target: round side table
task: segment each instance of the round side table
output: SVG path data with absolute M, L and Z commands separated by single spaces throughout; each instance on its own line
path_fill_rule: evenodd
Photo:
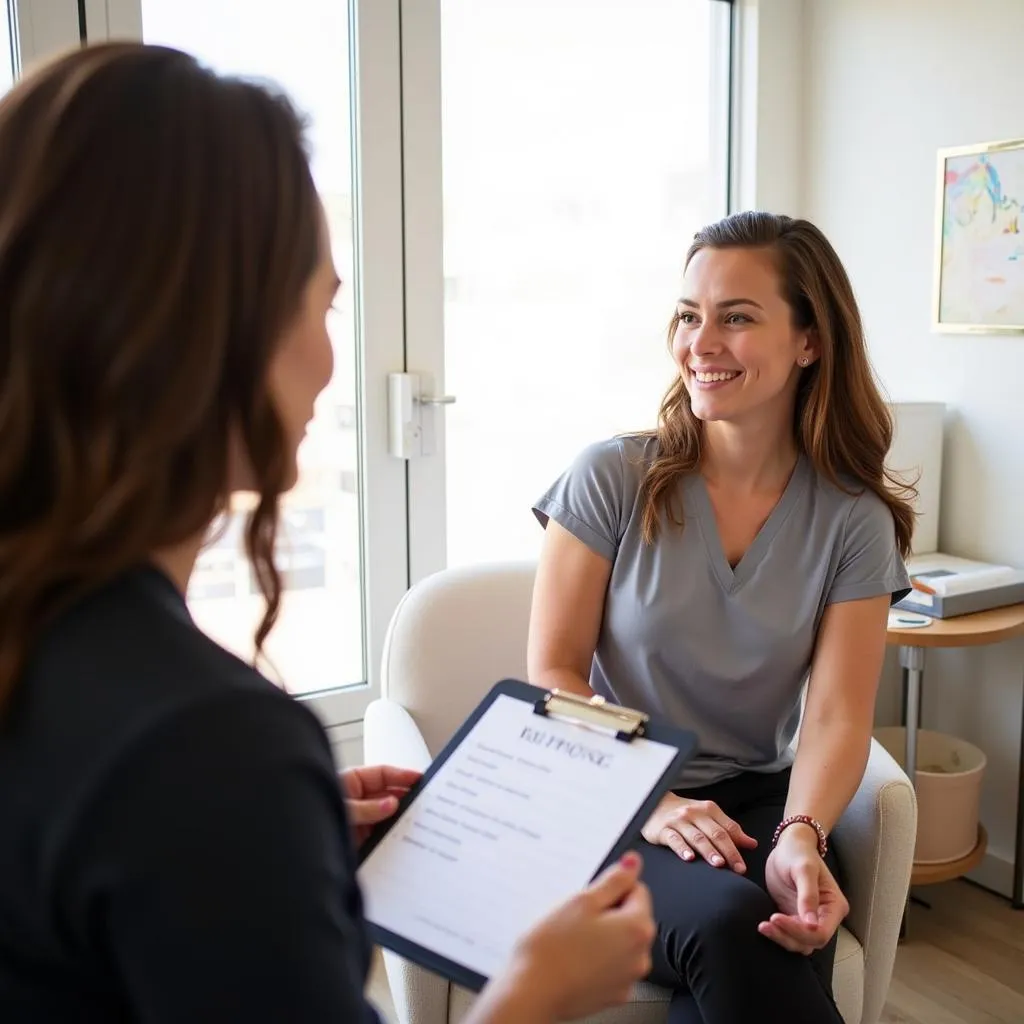
M 1024 603 L 947 619 L 935 619 L 927 626 L 910 628 L 894 623 L 888 627 L 887 644 L 898 647 L 905 694 L 904 714 L 906 730 L 905 769 L 913 784 L 917 757 L 917 732 L 920 726 L 921 692 L 926 652 L 928 648 L 966 647 L 990 645 L 1024 635 Z M 1015 833 L 1015 848 L 1011 902 L 1014 909 L 1024 909 L 1024 708 L 1022 708 L 1021 743 L 1018 759 L 1018 788 Z M 968 856 L 948 865 L 921 865 L 914 868 L 912 884 L 927 884 L 959 877 L 975 867 L 984 856 L 987 840 L 985 830 L 979 826 L 979 844 Z

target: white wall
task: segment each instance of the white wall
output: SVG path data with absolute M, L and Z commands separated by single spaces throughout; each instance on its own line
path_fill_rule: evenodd
M 897 400 L 938 400 L 951 410 L 945 439 L 939 545 L 947 552 L 1024 566 L 1024 400 L 1024 337 L 959 337 L 930 333 L 937 148 L 1024 136 L 1024 0 L 805 0 L 802 27 L 803 142 L 795 151 L 803 192 L 802 213 L 819 224 L 832 240 L 850 272 L 865 318 L 873 360 L 890 395 Z M 1007 891 L 1012 850 L 1024 661 L 1024 640 L 981 651 L 940 651 L 930 654 L 925 674 L 924 725 L 960 735 L 985 749 L 990 760 L 982 807 L 994 856 L 984 867 L 984 880 Z M 893 721 L 898 709 L 891 665 L 879 717 Z M 762 0 L 762 20 L 776 0 Z M 790 148 L 791 130 L 779 140 Z

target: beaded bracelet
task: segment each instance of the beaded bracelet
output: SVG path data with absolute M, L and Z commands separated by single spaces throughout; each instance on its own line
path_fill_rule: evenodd
M 794 815 L 784 819 L 775 830 L 772 841 L 772 848 L 776 846 L 784 830 L 790 826 L 798 823 L 810 825 L 816 832 L 818 837 L 818 854 L 824 859 L 828 848 L 825 830 L 817 820 L 807 815 Z

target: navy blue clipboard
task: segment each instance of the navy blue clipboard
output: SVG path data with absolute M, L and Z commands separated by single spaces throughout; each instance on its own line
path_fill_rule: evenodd
M 641 830 L 660 800 L 696 751 L 697 737 L 691 732 L 655 721 L 638 712 L 602 702 L 597 698 L 593 701 L 557 691 L 552 692 L 520 681 L 508 679 L 496 683 L 428 768 L 420 782 L 403 798 L 395 815 L 377 827 L 359 850 L 359 864 L 363 863 L 448 758 L 462 743 L 477 722 L 498 696 L 507 696 L 533 704 L 535 713 L 579 722 L 592 727 L 609 728 L 623 743 L 645 738 L 675 748 L 676 754 L 622 835 L 609 852 L 595 876 L 628 851 L 639 837 Z M 370 921 L 368 927 L 373 942 L 463 987 L 479 993 L 489 979 L 464 966 Z

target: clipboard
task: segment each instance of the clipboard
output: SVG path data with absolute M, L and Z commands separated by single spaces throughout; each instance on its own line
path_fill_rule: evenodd
M 481 734 L 477 727 L 499 700 L 509 698 L 527 705 L 526 709 L 514 709 L 504 700 L 498 710 L 514 711 L 520 724 L 525 723 L 522 735 L 541 735 L 529 725 L 543 726 L 542 718 L 560 723 L 557 732 L 564 737 L 566 724 L 581 738 L 600 736 L 603 750 L 614 750 L 614 745 L 653 744 L 645 753 L 656 754 L 665 767 L 651 787 L 647 776 L 639 805 L 622 831 L 610 821 L 603 824 L 616 835 L 594 871 L 582 881 L 585 885 L 634 846 L 644 825 L 698 746 L 694 733 L 653 720 L 645 713 L 611 704 L 599 697 L 590 699 L 562 691 L 550 691 L 516 680 L 507 679 L 496 683 L 424 773 L 423 777 L 402 800 L 394 816 L 380 824 L 360 848 L 358 876 L 363 886 L 369 932 L 373 942 L 472 991 L 480 991 L 490 978 L 486 971 L 472 967 L 455 955 L 437 951 L 454 941 L 440 934 L 436 943 L 411 938 L 373 920 L 373 884 L 396 906 L 402 899 L 377 876 L 363 877 L 376 849 L 397 829 L 384 860 L 393 855 L 396 846 L 418 843 L 418 836 L 402 830 L 417 825 L 416 813 L 408 815 L 413 826 L 402 826 L 407 813 L 453 756 L 457 759 L 468 756 L 463 746 L 468 737 Z M 550 909 L 579 890 L 571 889 L 555 900 Z M 445 786 L 453 785 L 451 770 L 443 777 Z M 407 852 L 408 857 L 420 857 L 420 850 Z M 519 765 L 506 765 L 508 772 L 519 770 Z M 425 883 L 418 881 L 417 893 L 423 893 Z M 553 745 L 569 749 L 563 739 Z M 452 899 L 470 899 L 460 892 Z M 429 799 L 439 798 L 439 789 Z M 447 867 L 449 876 L 456 868 Z

